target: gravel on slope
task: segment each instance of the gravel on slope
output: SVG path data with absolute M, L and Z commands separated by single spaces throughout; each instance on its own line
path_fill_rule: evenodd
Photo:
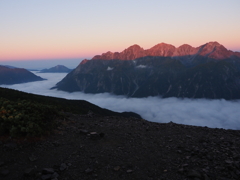
M 49 180 L 82 180 L 86 179 L 107 180 L 129 179 L 150 180 L 182 180 L 186 179 L 203 180 L 221 180 L 240 179 L 240 131 L 184 125 L 172 123 L 155 123 L 133 118 L 113 117 L 105 117 L 92 114 L 86 115 L 77 115 L 66 113 L 68 118 L 58 120 L 58 125 L 52 135 L 35 140 L 19 140 L 8 138 L 0 141 L 0 179 L 5 180 L 26 180 L 30 179 Z

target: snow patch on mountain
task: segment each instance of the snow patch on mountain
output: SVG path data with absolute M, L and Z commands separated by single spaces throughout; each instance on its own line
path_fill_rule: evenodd
M 140 65 L 136 66 L 136 68 L 147 68 L 147 66 L 145 65 Z
M 114 69 L 113 67 L 109 67 L 108 65 L 107 71 L 110 71 Z

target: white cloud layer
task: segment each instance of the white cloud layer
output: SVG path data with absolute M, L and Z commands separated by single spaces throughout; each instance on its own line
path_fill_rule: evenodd
M 3 85 L 0 87 L 5 87 L 31 93 L 64 98 L 69 99 L 79 99 L 86 100 L 101 107 L 109 109 L 117 112 L 130 111 L 140 114 L 144 119 L 155 122 L 169 122 L 171 121 L 175 123 L 202 126 L 206 126 L 214 128 L 235 129 L 240 129 L 240 101 L 213 100 L 199 99 L 189 99 L 167 98 L 163 99 L 159 97 L 135 98 L 127 98 L 123 96 L 116 96 L 108 93 L 96 94 L 87 94 L 80 92 L 69 93 L 50 89 L 52 87 L 64 77 L 65 77 L 66 73 L 36 73 L 37 75 L 47 79 L 46 81 L 40 81 L 36 82 L 12 85 Z

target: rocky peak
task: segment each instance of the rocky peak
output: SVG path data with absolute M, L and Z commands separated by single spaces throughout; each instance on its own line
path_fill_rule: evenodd
M 104 53 L 101 55 L 97 55 L 92 58 L 93 59 L 98 59 L 107 60 L 114 59 L 114 56 L 113 55 L 115 54 L 109 51 L 105 53 Z
M 206 43 L 207 46 L 217 47 L 222 46 L 221 44 L 216 41 L 214 41 Z
M 144 51 L 144 49 L 140 47 L 141 46 L 134 44 L 136 45 L 133 45 L 129 47 L 120 53 L 123 54 L 129 52 L 135 53 L 136 55 L 136 53 Z
M 161 56 L 168 57 L 172 56 L 176 48 L 175 47 L 175 46 L 169 44 L 163 43 L 159 43 L 161 44 L 158 44 L 154 46 L 148 50 L 145 51 L 147 51 L 147 55 L 152 56 Z
M 120 53 L 120 59 L 123 60 L 131 60 L 141 57 L 145 56 L 145 52 L 143 48 L 142 48 L 138 45 L 134 44 L 136 45 L 131 46 L 123 51 L 123 52 Z
M 214 51 L 218 48 L 222 46 L 222 45 L 217 42 L 210 42 L 205 44 L 201 46 L 200 47 L 200 48 L 203 54 L 204 52 L 205 55 L 210 53 Z
M 127 50 L 142 50 L 144 49 L 139 46 L 140 45 L 135 44 L 131 46 L 126 49 Z
M 81 61 L 80 65 L 83 64 L 87 63 L 87 61 L 89 60 L 85 59 Z
M 198 55 L 216 59 L 220 60 L 223 59 L 231 58 L 232 56 L 239 57 L 240 57 L 240 53 L 234 52 L 227 50 L 224 46 L 217 42 L 210 42 L 196 48 L 193 47 L 187 44 L 182 45 L 177 48 L 174 46 L 170 44 L 162 43 L 158 44 L 147 50 L 145 50 L 138 45 L 133 45 L 129 47 L 121 52 L 117 52 L 113 53 L 109 51 L 100 55 L 95 56 L 91 59 L 108 60 L 114 59 L 125 60 L 134 60 L 134 59 L 146 56 L 153 56 L 174 57 L 178 57 L 183 56 L 181 57 L 192 55 Z
M 156 45 L 149 49 L 157 49 L 161 48 L 166 49 L 175 49 L 176 47 L 170 44 L 164 43 L 160 43 Z
M 174 56 L 184 56 L 193 55 L 197 53 L 198 49 L 191 46 L 187 44 L 182 44 L 184 45 L 179 46 L 175 51 L 173 55 Z
M 211 42 L 207 43 L 199 47 L 200 50 L 199 55 L 204 56 L 206 56 L 210 58 L 219 59 L 219 60 L 222 59 L 230 58 L 233 54 L 233 52 L 229 50 L 228 50 L 222 45 L 217 42 Z
M 134 44 L 136 45 L 133 45 L 129 47 L 123 51 L 119 53 L 120 52 L 117 52 L 113 53 L 109 51 L 106 53 L 101 54 L 103 55 L 97 55 L 92 58 L 92 59 L 107 60 L 115 59 L 124 60 L 131 60 L 141 57 L 145 56 L 145 54 L 144 49 L 140 47 L 141 46 Z

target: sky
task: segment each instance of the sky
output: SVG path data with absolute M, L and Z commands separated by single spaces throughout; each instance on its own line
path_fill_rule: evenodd
M 81 92 L 77 92 L 71 93 L 49 89 L 66 76 L 66 73 L 39 73 L 35 72 L 35 74 L 49 80 L 13 85 L 1 85 L 1 87 L 6 87 L 31 93 L 63 98 L 70 99 L 75 99 L 86 100 L 101 107 L 109 109 L 118 112 L 131 111 L 139 114 L 143 119 L 154 122 L 167 123 L 171 121 L 175 123 L 200 126 L 205 126 L 213 128 L 236 129 L 240 130 L 240 101 L 228 101 L 221 99 L 216 100 L 198 99 L 191 99 L 165 98 L 163 99 L 159 97 L 135 98 L 127 98 L 123 96 L 116 96 L 108 93 L 96 94 L 85 94 Z
M 50 68 L 51 62 L 64 63 L 70 68 L 77 66 L 82 59 L 86 58 L 90 59 L 95 55 L 110 51 L 115 52 L 119 52 L 136 43 L 145 49 L 148 49 L 159 43 L 164 42 L 173 45 L 177 47 L 183 44 L 188 44 L 197 47 L 211 41 L 216 41 L 223 45 L 228 49 L 235 51 L 240 51 L 240 1 L 238 0 L 149 0 L 100 0 L 43 0 L 39 1 L 27 0 L 0 0 L 0 64 L 8 64 L 30 68 L 36 68 L 42 66 L 46 66 L 43 68 Z

